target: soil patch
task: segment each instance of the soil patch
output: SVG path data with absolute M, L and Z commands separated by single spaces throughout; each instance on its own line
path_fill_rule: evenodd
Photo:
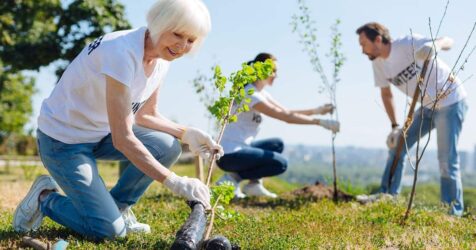
M 328 199 L 333 199 L 334 192 L 334 188 L 330 187 L 318 182 L 317 181 L 315 185 L 306 186 L 300 189 L 295 190 L 291 192 L 291 194 L 296 196 L 313 199 L 317 200 Z M 338 200 L 341 201 L 351 201 L 355 199 L 353 195 L 346 193 L 338 189 L 337 192 Z

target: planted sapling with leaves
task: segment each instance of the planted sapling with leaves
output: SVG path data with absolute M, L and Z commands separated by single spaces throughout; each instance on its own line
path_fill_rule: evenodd
M 331 46 L 329 52 L 326 56 L 330 59 L 332 66 L 332 78 L 330 81 L 321 63 L 319 52 L 319 44 L 317 38 L 317 29 L 315 26 L 315 21 L 311 20 L 309 8 L 306 5 L 305 0 L 298 0 L 299 13 L 293 16 L 291 24 L 293 32 L 299 34 L 299 42 L 303 45 L 303 49 L 308 55 L 313 69 L 319 76 L 321 81 L 318 86 L 319 92 L 327 95 L 331 104 L 334 108 L 334 112 L 330 113 L 331 119 L 339 121 L 336 95 L 337 85 L 340 81 L 340 73 L 345 60 L 345 56 L 342 52 L 342 47 L 341 34 L 338 29 L 340 22 L 339 18 L 331 28 Z M 334 199 L 336 202 L 338 197 L 337 186 L 337 175 L 336 166 L 335 145 L 336 133 L 332 132 L 332 139 L 333 173 Z
M 253 89 L 248 90 L 248 92 L 245 91 L 245 86 L 259 80 L 263 80 L 267 78 L 273 73 L 274 64 L 271 59 L 264 62 L 257 62 L 251 65 L 243 63 L 241 69 L 231 74 L 228 79 L 223 75 L 220 67 L 216 66 L 214 69 L 214 74 L 213 78 L 215 87 L 218 91 L 219 97 L 208 109 L 221 127 L 216 142 L 220 143 L 222 137 L 227 124 L 231 122 L 236 122 L 238 113 L 249 111 L 248 103 L 252 100 L 248 96 L 253 94 Z M 230 196 L 232 198 L 233 192 L 229 193 L 230 188 L 219 188 L 214 191 L 216 199 L 213 206 L 215 208 L 219 204 L 220 200 Z M 206 185 L 210 185 L 211 178 L 215 163 L 215 154 L 213 154 L 210 160 L 210 164 L 207 176 Z M 205 238 L 206 240 L 212 231 L 215 209 L 213 209 L 212 209 L 210 221 Z M 226 91 L 226 85 L 229 80 L 231 84 L 227 93 Z M 234 187 L 232 185 L 230 190 L 234 191 Z
M 218 96 L 215 101 L 207 106 L 207 109 L 216 120 L 220 128 L 216 141 L 219 144 L 228 123 L 237 121 L 237 115 L 241 112 L 250 110 L 248 104 L 251 100 L 248 96 L 253 94 L 253 90 L 245 91 L 245 86 L 259 80 L 267 79 L 273 73 L 274 65 L 271 59 L 264 62 L 257 62 L 251 65 L 243 63 L 241 69 L 232 73 L 228 78 L 223 75 L 220 67 L 216 65 L 213 69 L 213 78 L 209 78 L 201 76 L 193 81 L 198 93 L 211 93 L 204 90 L 210 85 L 214 87 Z M 192 213 L 187 221 L 178 232 L 176 239 L 172 248 L 177 249 L 186 247 L 186 249 L 193 249 L 198 247 L 198 243 L 197 239 L 201 239 L 203 234 L 205 213 L 202 206 L 192 206 Z M 216 213 L 221 218 L 231 218 L 235 213 L 224 208 L 231 200 L 234 196 L 234 186 L 226 183 L 219 186 L 211 187 L 212 197 L 212 207 L 209 222 L 204 239 L 207 240 L 210 236 L 213 226 Z M 206 185 L 210 186 L 211 179 L 216 159 L 216 152 L 210 156 Z M 224 237 L 219 237 L 210 242 L 206 241 L 202 245 L 203 248 L 208 244 L 226 243 Z M 212 80 L 212 84 L 207 85 L 200 82 L 200 79 L 208 81 Z M 207 97 L 201 102 L 212 98 Z

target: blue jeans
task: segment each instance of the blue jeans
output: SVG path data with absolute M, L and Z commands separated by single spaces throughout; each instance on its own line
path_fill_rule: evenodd
M 245 147 L 235 152 L 226 154 L 217 161 L 218 166 L 224 171 L 233 172 L 239 175 L 243 179 L 260 179 L 260 178 L 278 175 L 285 172 L 287 168 L 287 161 L 281 154 L 284 148 L 284 145 L 282 140 L 278 138 L 273 138 L 271 139 L 261 140 L 253 142 L 249 147 Z
M 436 128 L 439 167 L 440 171 L 440 182 L 441 200 L 451 206 L 450 213 L 459 216 L 463 214 L 464 207 L 463 200 L 463 192 L 457 147 L 459 137 L 466 112 L 468 108 L 464 100 L 443 108 L 434 111 L 433 122 L 431 119 L 431 109 L 425 108 L 420 108 L 415 112 L 412 124 L 408 130 L 406 140 L 409 149 L 420 139 L 418 138 L 421 123 L 421 137 L 427 134 L 434 128 Z M 404 160 L 408 159 L 405 145 L 399 159 L 390 188 L 388 186 L 389 176 L 395 153 L 395 149 L 390 150 L 385 170 L 382 179 L 380 191 L 385 193 L 398 194 L 401 190 L 401 180 L 405 165 Z
M 38 143 L 41 159 L 48 171 L 63 190 L 66 196 L 56 193 L 51 193 L 40 203 L 40 209 L 42 213 L 58 223 L 87 237 L 96 240 L 125 236 L 126 232 L 124 221 L 121 216 L 120 210 L 136 203 L 153 180 L 143 173 L 130 162 L 128 166 L 111 191 L 108 190 L 98 172 L 96 159 L 127 161 L 126 157 L 113 146 L 111 134 L 96 143 L 67 144 L 56 140 L 37 130 Z M 145 146 L 154 157 L 164 166 L 169 167 L 175 163 L 181 153 L 180 143 L 171 135 L 142 127 L 134 126 L 133 131 L 135 135 Z

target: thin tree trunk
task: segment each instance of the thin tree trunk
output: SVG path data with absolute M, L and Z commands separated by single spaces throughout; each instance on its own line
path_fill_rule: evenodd
M 334 181 L 333 179 L 334 191 L 333 198 L 334 202 L 337 202 L 338 200 L 337 180 L 336 165 L 335 145 L 335 141 L 336 135 L 337 134 L 333 133 L 332 138 L 332 148 L 333 166 L 333 173 Z
M 204 241 L 208 239 L 212 231 L 213 227 L 215 212 L 216 207 L 221 196 L 219 196 L 215 204 L 212 209 L 211 214 L 210 221 L 207 227 L 206 233 L 204 239 Z M 225 118 L 222 127 L 218 136 L 217 141 L 216 139 L 217 144 L 220 144 L 224 131 L 228 123 L 228 119 L 229 119 L 234 102 L 235 101 L 231 101 L 229 106 L 228 109 L 228 113 Z M 210 161 L 210 166 L 208 170 L 206 185 L 209 187 L 210 185 L 212 175 L 214 166 L 215 165 L 216 153 L 213 153 L 211 158 Z
M 215 211 L 218 204 L 219 204 L 219 200 L 221 199 L 221 194 L 217 199 L 211 211 L 209 226 L 208 224 L 204 238 L 204 240 L 210 239 L 209 238 L 210 236 L 212 231 L 215 215 Z
M 228 108 L 228 113 L 225 118 L 221 129 L 217 139 L 215 143 L 220 144 L 224 131 L 228 123 L 228 119 L 230 116 L 234 101 L 231 101 Z M 208 170 L 207 178 L 206 183 L 207 186 L 210 186 L 211 179 L 213 170 L 215 163 L 216 155 L 214 152 L 210 160 L 210 166 Z

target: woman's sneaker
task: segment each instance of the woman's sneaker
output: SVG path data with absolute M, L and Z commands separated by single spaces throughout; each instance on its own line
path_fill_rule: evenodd
M 230 175 L 231 174 L 225 173 L 216 183 L 216 185 L 220 185 L 226 182 L 228 182 L 232 184 L 235 188 L 234 193 L 234 198 L 239 199 L 245 198 L 246 196 L 241 190 L 238 180 Z
M 127 234 L 132 233 L 146 233 L 146 234 L 151 232 L 150 226 L 147 224 L 141 223 L 137 221 L 137 219 L 129 206 L 121 212 L 123 220 L 124 220 L 126 227 L 126 232 Z
M 13 227 L 15 231 L 20 232 L 25 232 L 34 231 L 38 229 L 41 225 L 44 216 L 43 215 L 40 210 L 39 203 L 39 197 L 43 190 L 50 190 L 55 192 L 59 192 L 59 187 L 55 180 L 50 176 L 45 175 L 41 175 L 35 180 L 30 189 L 28 193 L 25 197 L 20 203 L 17 207 L 14 213 L 13 218 Z
M 278 197 L 277 194 L 271 192 L 264 187 L 262 182 L 261 180 L 258 182 L 251 182 L 247 184 L 243 187 L 243 191 L 246 195 L 250 196 L 265 197 L 272 198 L 276 198 Z
M 392 195 L 385 193 L 375 193 L 377 194 L 365 195 L 366 194 L 358 195 L 356 197 L 356 201 L 357 201 L 362 204 L 364 204 L 376 202 L 382 200 L 396 200 L 396 196 L 392 196 Z

